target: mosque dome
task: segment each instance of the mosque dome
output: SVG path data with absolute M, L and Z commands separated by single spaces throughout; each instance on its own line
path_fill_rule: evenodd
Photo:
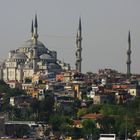
M 23 45 L 23 47 L 25 47 L 29 48 L 34 46 L 34 40 L 32 39 L 30 39 L 26 41 Z M 37 41 L 37 46 L 40 48 L 46 48 L 44 44 L 40 41 Z
M 45 46 L 41 41 L 37 40 L 37 47 L 39 55 L 40 55 L 47 52 L 48 50 Z M 28 39 L 30 40 L 25 41 L 21 48 L 23 48 L 27 49 L 32 50 L 34 46 L 34 40 L 32 39 Z
M 54 58 L 49 54 L 48 53 L 40 55 L 40 59 L 47 60 L 52 60 Z
M 31 38 L 28 40 L 24 42 L 22 46 L 19 50 L 23 52 L 28 53 L 28 52 L 33 50 L 35 46 L 37 49 L 37 53 L 38 57 L 43 54 L 47 52 L 48 50 L 42 42 L 38 40 L 38 26 L 37 19 L 37 15 L 35 15 L 35 22 L 33 27 L 33 22 L 32 20 L 31 29 Z
M 51 69 L 61 69 L 61 66 L 56 63 L 50 63 L 48 67 Z
M 13 57 L 13 59 L 20 60 L 26 60 L 27 58 L 27 56 L 23 53 L 17 52 L 19 53 L 15 53 Z
M 49 53 L 45 53 L 45 54 L 40 55 L 40 59 L 44 61 L 45 62 L 50 63 L 54 63 L 56 61 L 54 57 Z

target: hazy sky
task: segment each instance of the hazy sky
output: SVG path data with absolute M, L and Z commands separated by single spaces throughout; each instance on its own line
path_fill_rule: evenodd
M 8 57 L 8 52 L 13 49 L 18 49 L 16 48 L 21 47 L 24 42 L 30 38 L 31 22 L 36 12 L 38 16 L 39 36 L 39 40 L 43 42 L 49 50 L 56 50 L 58 54 L 59 59 L 71 64 L 72 67 L 75 68 L 75 54 L 76 46 L 75 41 L 78 24 L 79 17 L 81 17 L 82 21 L 83 38 L 82 43 L 83 50 L 82 51 L 82 71 L 84 72 L 91 71 L 96 73 L 98 69 L 105 68 L 110 68 L 115 69 L 121 72 L 126 72 L 126 62 L 127 58 L 126 53 L 128 46 L 128 30 L 130 29 L 131 33 L 132 49 L 132 73 L 140 73 L 140 63 L 139 65 L 140 56 L 140 0 L 0 0 L 0 59 L 3 60 Z

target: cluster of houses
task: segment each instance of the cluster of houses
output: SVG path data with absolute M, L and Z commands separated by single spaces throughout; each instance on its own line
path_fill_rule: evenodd
M 68 71 L 57 74 L 56 73 L 56 77 L 51 78 L 51 76 L 40 72 L 33 74 L 32 79 L 26 79 L 25 83 L 16 84 L 14 81 L 14 86 L 12 82 L 12 81 L 8 83 L 11 88 L 20 88 L 26 91 L 28 96 L 26 98 L 21 96 L 13 97 L 11 97 L 10 102 L 11 105 L 17 104 L 17 102 L 22 103 L 22 99 L 25 103 L 25 101 L 29 102 L 31 97 L 36 98 L 39 100 L 43 100 L 48 93 L 51 93 L 57 96 L 59 100 L 61 99 L 62 101 L 66 100 L 70 98 L 76 98 L 82 100 L 80 101 L 87 100 L 92 100 L 93 104 L 114 103 L 122 103 L 127 102 L 135 97 L 140 96 L 140 82 L 139 80 L 140 76 L 138 75 L 134 75 L 132 80 L 131 81 L 126 79 L 125 74 L 118 73 L 117 71 L 109 69 L 105 69 L 103 70 L 99 70 L 98 74 L 88 73 L 86 74 L 78 73 L 74 71 Z
M 53 94 L 55 98 L 55 104 L 60 105 L 61 105 L 64 110 L 68 110 L 70 106 L 68 106 L 76 100 L 74 99 L 79 99 L 81 103 L 81 107 L 85 108 L 92 104 L 93 105 L 108 103 L 113 103 L 122 104 L 128 102 L 136 97 L 140 96 L 140 75 L 133 75 L 131 80 L 127 79 L 125 74 L 119 73 L 117 71 L 109 69 L 105 69 L 103 70 L 99 70 L 98 74 L 90 73 L 83 74 L 71 70 L 57 74 L 56 75 L 55 77 L 45 73 L 39 72 L 35 74 L 33 74 L 32 79 L 26 79 L 26 80 L 23 84 L 21 83 L 10 82 L 8 83 L 11 88 L 19 88 L 24 90 L 28 93 L 27 94 L 26 96 L 19 96 L 11 97 L 10 100 L 10 104 L 11 106 L 20 107 L 26 107 L 30 105 L 30 104 L 35 98 L 39 100 L 43 100 L 49 94 Z M 95 120 L 101 118 L 102 114 L 89 113 L 81 117 L 83 121 L 83 119 L 91 119 Z M 82 123 L 78 120 L 74 120 L 73 125 L 79 128 L 82 127 Z

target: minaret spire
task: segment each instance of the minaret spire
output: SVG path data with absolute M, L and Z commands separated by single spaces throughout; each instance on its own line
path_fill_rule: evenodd
M 35 14 L 35 18 L 34 29 L 34 34 L 35 44 L 37 44 L 38 34 L 38 25 L 37 18 L 37 14 Z
M 34 29 L 33 25 L 33 21 L 32 19 L 31 28 L 31 38 L 33 38 L 34 34 Z
M 79 30 L 82 30 L 81 21 L 81 16 L 79 19 Z
M 131 38 L 130 31 L 129 29 L 128 36 L 128 42 L 131 46 Z
M 34 27 L 33 32 L 34 30 L 34 41 L 33 54 L 33 66 L 34 74 L 37 70 L 37 66 L 38 54 L 37 41 L 38 43 L 38 28 L 37 17 L 37 13 L 35 16 Z
M 79 25 L 76 38 L 76 44 L 77 48 L 76 53 L 76 70 L 81 73 L 81 64 L 82 60 L 81 56 L 82 48 L 82 29 L 81 22 L 81 18 L 79 18 Z
M 37 14 L 35 14 L 35 24 L 34 25 L 36 29 L 38 27 L 37 18 Z
M 130 79 L 131 75 L 131 38 L 130 31 L 129 29 L 128 36 L 128 44 L 127 57 L 127 78 Z

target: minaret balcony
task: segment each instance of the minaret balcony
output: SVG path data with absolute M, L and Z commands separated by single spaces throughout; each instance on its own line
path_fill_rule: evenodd
M 75 40 L 78 41 L 82 41 L 82 39 L 83 38 L 79 37 Z
M 127 53 L 129 56 L 131 54 L 131 50 L 128 50 Z
M 80 59 L 75 60 L 78 62 L 80 62 L 82 61 L 82 58 Z
M 82 51 L 82 47 L 81 49 L 78 45 L 77 50 L 77 52 Z
M 131 64 L 131 61 L 127 61 L 127 64 Z

